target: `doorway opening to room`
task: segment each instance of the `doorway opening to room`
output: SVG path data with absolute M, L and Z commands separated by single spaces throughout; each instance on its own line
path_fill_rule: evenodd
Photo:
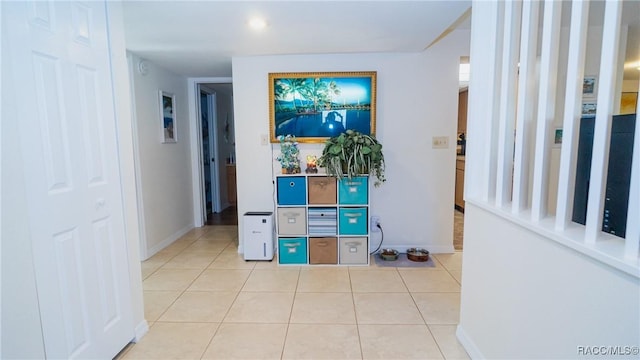
M 459 82 L 458 113 L 456 147 L 456 164 L 455 187 L 454 214 L 454 226 L 453 243 L 455 251 L 461 251 L 463 248 L 464 208 L 464 178 L 465 166 L 466 144 L 467 121 L 468 86 L 469 80 L 470 68 L 469 57 L 461 57 L 459 65 Z
M 197 207 L 196 213 L 200 214 L 198 226 L 209 225 L 237 225 L 235 159 L 235 149 L 232 86 L 230 80 L 220 82 L 216 79 L 207 81 L 203 80 L 194 80 L 193 95 L 195 106 L 193 117 L 195 131 L 194 136 L 198 139 L 194 143 L 193 156 L 197 160 L 193 161 L 194 183 L 194 207 Z

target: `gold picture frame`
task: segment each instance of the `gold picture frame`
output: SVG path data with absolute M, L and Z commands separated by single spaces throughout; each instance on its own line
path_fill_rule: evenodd
M 275 144 L 280 136 L 293 135 L 299 142 L 314 143 L 324 142 L 328 138 L 350 129 L 369 135 L 375 135 L 376 113 L 377 71 L 364 71 L 360 72 L 328 72 L 268 73 L 269 89 L 269 119 L 270 141 Z

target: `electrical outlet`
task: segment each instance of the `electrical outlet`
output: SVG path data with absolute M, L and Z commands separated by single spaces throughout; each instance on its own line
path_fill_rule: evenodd
M 264 134 L 262 135 L 261 136 L 261 145 L 268 145 L 269 141 L 269 139 L 268 135 Z
M 447 149 L 449 146 L 449 137 L 447 136 L 434 136 L 432 139 L 432 148 L 435 149 Z
M 380 225 L 380 217 L 378 216 L 371 216 L 370 221 L 370 228 L 371 232 L 380 232 L 380 230 L 377 226 L 379 223 Z

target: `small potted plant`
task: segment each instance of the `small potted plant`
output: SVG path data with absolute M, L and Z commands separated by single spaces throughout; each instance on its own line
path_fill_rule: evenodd
M 356 176 L 366 174 L 370 174 L 376 177 L 374 184 L 377 187 L 386 181 L 385 176 L 385 166 L 384 157 L 382 151 L 382 146 L 375 137 L 352 130 L 347 130 L 339 135 L 327 140 L 321 156 L 318 160 L 318 166 L 326 168 L 326 173 L 339 179 L 346 177 L 350 179 Z
M 299 154 L 298 143 L 295 136 L 289 135 L 280 135 L 278 139 L 280 143 L 280 148 L 281 154 L 276 158 L 281 164 L 283 174 L 293 174 L 300 173 L 300 163 L 298 158 Z

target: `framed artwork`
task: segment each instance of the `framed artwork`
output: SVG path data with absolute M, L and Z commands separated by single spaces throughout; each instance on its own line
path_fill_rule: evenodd
M 596 115 L 597 103 L 595 102 L 583 102 L 582 107 L 582 116 L 585 117 L 593 117 Z
M 583 82 L 583 89 L 582 93 L 583 95 L 583 99 L 591 99 L 595 100 L 597 95 L 597 77 L 593 75 L 588 75 L 584 77 Z
M 553 147 L 556 148 L 560 148 L 562 144 L 563 133 L 563 129 L 560 127 L 558 127 L 554 129 L 554 136 Z
M 269 85 L 269 109 L 270 141 L 274 143 L 278 142 L 277 138 L 281 135 L 294 135 L 299 142 L 320 143 L 349 129 L 358 131 L 368 135 L 375 135 L 376 115 L 376 72 L 310 72 L 308 73 L 270 73 L 268 77 Z
M 632 114 L 636 113 L 637 109 L 638 99 L 638 92 L 622 92 L 621 97 L 620 110 L 620 114 Z
M 160 114 L 161 118 L 162 130 L 162 136 L 161 138 L 163 143 L 177 143 L 177 129 L 175 121 L 176 117 L 175 104 L 175 95 L 164 91 L 159 91 Z

